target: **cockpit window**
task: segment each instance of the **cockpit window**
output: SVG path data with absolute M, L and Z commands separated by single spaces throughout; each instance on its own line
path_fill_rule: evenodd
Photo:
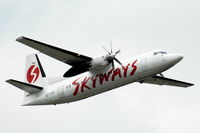
M 158 51 L 153 53 L 154 55 L 163 54 L 167 54 L 167 52 L 163 51 Z
M 161 54 L 167 54 L 167 52 L 161 51 Z

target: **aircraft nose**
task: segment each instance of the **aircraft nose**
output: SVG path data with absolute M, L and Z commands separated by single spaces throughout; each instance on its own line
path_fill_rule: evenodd
M 175 55 L 178 57 L 176 57 L 178 62 L 182 60 L 184 57 L 183 55 L 179 54 Z
M 173 65 L 174 65 L 181 61 L 184 57 L 183 55 L 179 54 L 171 54 L 167 56 L 167 63 Z

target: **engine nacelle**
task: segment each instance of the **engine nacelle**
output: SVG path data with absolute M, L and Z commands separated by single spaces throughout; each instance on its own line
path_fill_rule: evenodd
M 100 69 L 110 64 L 109 60 L 108 62 L 108 58 L 109 56 L 108 55 L 104 55 L 104 56 L 97 57 L 95 58 L 91 61 L 91 65 L 90 69 Z

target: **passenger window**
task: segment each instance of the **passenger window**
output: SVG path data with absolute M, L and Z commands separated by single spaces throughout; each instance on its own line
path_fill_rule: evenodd
M 161 54 L 168 54 L 165 52 L 161 52 Z
M 158 53 L 159 52 L 154 52 L 154 55 L 157 55 Z
M 153 55 L 163 54 L 167 54 L 167 52 L 161 51 L 157 51 L 159 52 L 154 52 Z

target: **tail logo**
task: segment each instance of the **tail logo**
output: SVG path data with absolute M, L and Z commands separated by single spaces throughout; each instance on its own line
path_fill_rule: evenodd
M 27 80 L 30 84 L 31 82 L 31 84 L 36 82 L 39 76 L 40 72 L 39 68 L 35 65 L 33 65 L 28 69 L 27 74 Z

